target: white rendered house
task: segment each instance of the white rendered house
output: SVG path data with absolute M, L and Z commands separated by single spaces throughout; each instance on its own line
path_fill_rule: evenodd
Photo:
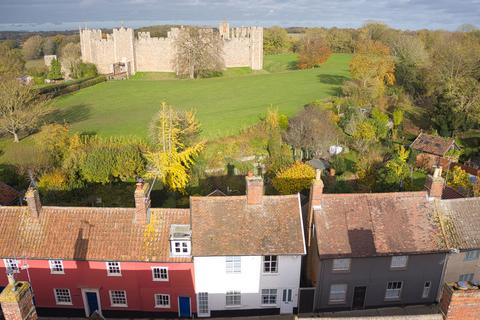
M 191 197 L 192 228 L 192 254 L 194 258 L 195 283 L 198 317 L 261 314 L 293 313 L 297 306 L 302 257 L 305 253 L 303 227 L 299 195 L 277 196 L 263 196 L 263 181 L 256 177 L 247 177 L 247 196 Z

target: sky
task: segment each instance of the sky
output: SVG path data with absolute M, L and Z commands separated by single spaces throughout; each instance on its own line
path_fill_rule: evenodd
M 76 29 L 80 26 L 95 27 L 111 27 L 123 25 L 134 27 L 164 23 L 183 24 L 215 25 L 220 21 L 226 19 L 233 25 L 253 25 L 268 26 L 275 25 L 290 26 L 359 27 L 366 21 L 381 21 L 395 28 L 408 29 L 420 29 L 425 28 L 454 30 L 463 24 L 473 24 L 480 28 L 480 0 L 0 0 L 0 30 L 55 30 Z

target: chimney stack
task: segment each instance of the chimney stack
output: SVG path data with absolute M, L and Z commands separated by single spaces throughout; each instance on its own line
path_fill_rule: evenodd
M 442 197 L 445 181 L 443 177 L 442 176 L 442 167 L 434 167 L 434 171 L 433 175 L 428 175 L 428 176 L 425 183 L 425 188 L 428 192 L 428 196 L 431 198 L 441 199 Z
M 315 207 L 318 207 L 320 205 L 322 196 L 323 194 L 324 184 L 321 178 L 322 170 L 320 169 L 316 169 L 316 176 L 311 185 L 310 190 L 309 209 L 307 222 L 308 224 L 307 244 L 310 246 L 311 238 L 312 234 L 313 218 Z
M 250 205 L 254 205 L 261 204 L 264 192 L 264 188 L 263 179 L 260 177 L 254 176 L 252 172 L 249 172 L 247 176 L 246 177 L 246 188 L 247 204 Z
M 148 212 L 150 207 L 149 188 L 149 184 L 145 183 L 143 179 L 137 179 L 136 188 L 134 195 L 135 201 L 135 222 L 138 224 L 146 224 L 149 222 L 148 216 Z
M 42 205 L 40 199 L 39 194 L 37 189 L 33 187 L 29 187 L 25 195 L 25 198 L 32 217 L 35 218 L 39 218 L 40 215 L 42 210 Z
M 32 292 L 30 288 L 30 283 L 22 281 L 16 282 L 13 277 L 9 277 L 9 283 L 0 294 L 0 302 L 5 320 L 37 320 L 38 318 L 33 300 Z

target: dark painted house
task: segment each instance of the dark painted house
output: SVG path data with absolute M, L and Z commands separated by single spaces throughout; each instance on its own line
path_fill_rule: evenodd
M 373 194 L 323 194 L 323 183 L 317 179 L 312 186 L 308 225 L 309 255 L 307 271 L 311 282 L 315 288 L 314 311 L 382 307 L 398 305 L 435 303 L 443 272 L 447 249 L 442 238 L 440 227 L 434 219 L 434 206 L 435 198 L 425 192 L 381 193 Z

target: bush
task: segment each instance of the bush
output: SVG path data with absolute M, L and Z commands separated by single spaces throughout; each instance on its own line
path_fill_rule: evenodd
M 41 87 L 37 89 L 39 94 L 47 94 L 54 97 L 69 93 L 106 81 L 106 76 L 97 76 L 99 77 L 81 79 L 55 84 L 46 85 Z
M 83 63 L 83 62 L 78 65 L 78 72 L 76 75 L 77 78 L 93 78 L 97 76 L 98 74 L 98 72 L 95 64 L 89 63 Z
M 274 188 L 281 194 L 293 194 L 301 191 L 308 188 L 315 177 L 315 170 L 310 166 L 301 162 L 297 162 L 289 167 L 281 171 L 272 181 Z
M 59 169 L 54 169 L 54 170 L 46 173 L 41 176 L 38 181 L 38 187 L 43 191 L 64 191 L 69 189 L 68 182 L 68 178 L 64 172 Z

